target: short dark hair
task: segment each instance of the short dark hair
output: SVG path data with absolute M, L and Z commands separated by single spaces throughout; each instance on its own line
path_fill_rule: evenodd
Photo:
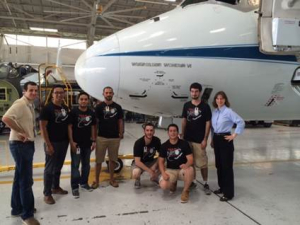
M 25 83 L 23 88 L 26 92 L 27 90 L 29 85 L 36 86 L 38 85 L 36 83 L 32 81 L 29 81 Z
M 152 126 L 154 128 L 156 127 L 150 122 L 148 122 L 143 125 L 143 129 L 145 130 L 147 126 Z
M 192 89 L 198 89 L 200 93 L 202 90 L 202 85 L 200 83 L 194 82 L 196 83 L 192 83 L 190 86 L 190 92 L 191 90 Z
M 214 108 L 218 108 L 218 105 L 216 103 L 216 99 L 220 94 L 225 100 L 225 105 L 228 107 L 230 107 L 230 103 L 227 96 L 224 91 L 220 91 L 216 93 L 213 100 L 212 104 Z
M 89 98 L 90 98 L 89 94 L 85 92 L 84 93 L 83 91 L 79 93 L 77 97 L 77 102 L 79 100 L 80 96 L 85 95 Z
M 62 88 L 63 90 L 63 92 L 64 90 L 65 92 L 64 87 L 63 85 L 54 85 L 52 88 L 52 94 L 53 92 L 56 88 Z
M 103 93 L 105 90 L 106 89 L 111 89 L 113 92 L 113 88 L 109 86 L 107 86 L 103 88 Z
M 171 127 L 175 127 L 177 130 L 178 133 L 179 131 L 179 129 L 177 125 L 173 123 L 169 125 L 167 129 L 169 131 L 170 126 Z

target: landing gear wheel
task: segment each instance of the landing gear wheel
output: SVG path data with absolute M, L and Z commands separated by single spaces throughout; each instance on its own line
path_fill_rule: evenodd
M 116 166 L 114 170 L 114 173 L 118 173 L 122 170 L 123 166 L 123 162 L 119 157 L 118 160 L 116 162 Z M 109 170 L 109 161 L 106 161 L 107 167 L 108 172 Z

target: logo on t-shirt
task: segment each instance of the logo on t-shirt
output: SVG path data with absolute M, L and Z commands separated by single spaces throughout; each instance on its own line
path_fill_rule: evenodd
M 55 123 L 63 123 L 68 117 L 67 111 L 63 108 L 59 109 L 55 109 L 54 111 L 55 117 Z
M 189 121 L 193 121 L 198 119 L 202 116 L 201 112 L 203 112 L 197 107 L 193 108 L 189 108 L 187 111 L 187 120 Z
M 155 151 L 155 147 L 144 146 L 143 154 L 144 153 L 143 155 L 143 159 L 150 158 L 154 157 Z
M 90 125 L 92 121 L 92 116 L 88 115 L 78 115 L 78 128 L 82 128 Z
M 183 153 L 181 149 L 179 148 L 168 148 L 167 153 L 167 160 L 169 161 L 173 161 L 177 160 L 181 157 Z
M 107 106 L 104 108 L 103 115 L 104 113 L 104 119 L 109 119 L 115 117 L 117 114 L 117 109 L 113 107 Z

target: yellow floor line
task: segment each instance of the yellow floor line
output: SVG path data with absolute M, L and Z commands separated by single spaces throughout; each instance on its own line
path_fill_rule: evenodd
M 300 160 L 300 159 L 292 159 L 288 160 L 270 160 L 266 161 L 250 162 L 239 162 L 233 164 L 236 166 L 253 164 L 276 163 L 279 162 L 299 162 Z M 131 167 L 129 166 L 124 166 L 120 173 L 115 174 L 115 178 L 118 180 L 124 180 L 131 179 Z M 104 167 L 100 175 L 100 182 L 109 180 L 109 174 L 106 170 L 108 169 Z M 91 168 L 89 179 L 89 183 L 91 184 L 94 180 L 95 175 L 95 171 L 94 168 Z M 0 185 L 3 184 L 9 184 L 13 183 L 13 180 L 8 180 L 6 181 L 0 181 Z M 61 179 L 70 179 L 71 176 L 69 175 L 63 175 L 62 174 Z M 39 181 L 43 181 L 43 178 L 41 177 L 37 178 L 34 178 L 34 181 L 39 182 Z M 215 165 L 213 164 L 208 164 L 209 168 L 215 167 Z

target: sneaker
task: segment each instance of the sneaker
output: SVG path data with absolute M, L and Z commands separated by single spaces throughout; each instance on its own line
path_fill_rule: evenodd
M 73 189 L 72 192 L 72 194 L 75 198 L 76 199 L 80 197 L 79 190 L 80 189 Z
M 94 189 L 87 184 L 83 184 L 85 185 L 81 185 L 81 188 L 86 191 L 90 192 L 93 191 L 93 190 Z
M 173 184 L 174 185 L 170 187 L 170 194 L 172 194 L 176 191 L 177 187 L 177 182 Z
M 136 179 L 134 185 L 135 189 L 140 189 L 141 187 L 141 183 L 139 179 Z
M 33 217 L 23 220 L 22 221 L 24 225 L 39 225 L 41 224 L 37 221 L 39 220 L 37 220 Z
M 189 199 L 189 190 L 185 191 L 183 191 L 181 195 L 181 203 L 187 203 Z
M 58 188 L 50 190 L 52 191 L 52 194 L 57 194 L 64 195 L 68 194 L 68 191 L 64 190 L 60 187 Z
M 223 193 L 221 189 L 220 189 L 213 191 L 213 193 L 219 195 L 217 194 L 222 194 Z
M 192 182 L 190 186 L 190 189 L 195 189 L 197 186 L 198 185 L 194 182 Z
M 47 204 L 51 204 L 49 205 L 54 204 L 55 204 L 55 200 L 53 199 L 52 195 L 48 196 L 44 196 L 44 202 Z
M 206 195 L 211 195 L 211 190 L 209 189 L 209 185 L 206 183 L 204 186 L 204 191 Z

